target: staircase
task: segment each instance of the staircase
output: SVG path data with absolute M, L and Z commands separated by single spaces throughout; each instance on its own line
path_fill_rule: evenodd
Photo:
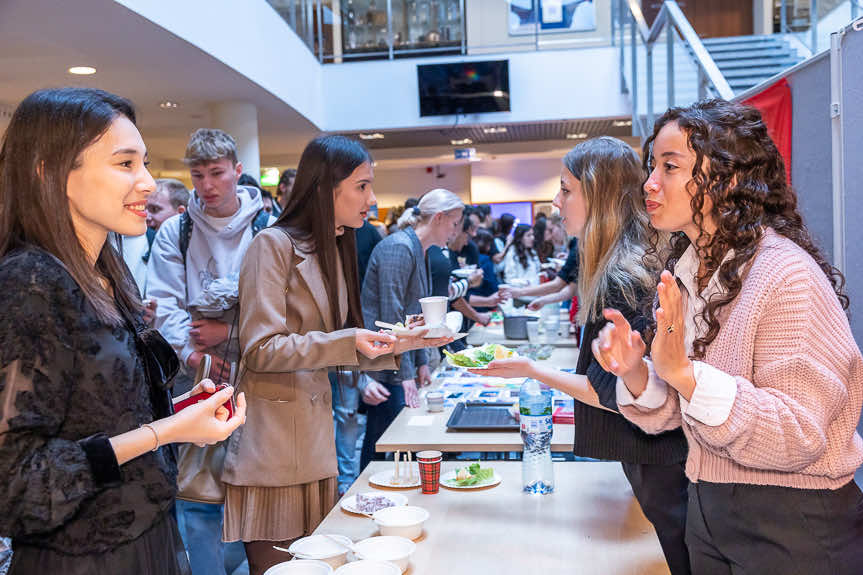
M 760 35 L 756 36 L 742 36 L 723 38 L 704 38 L 702 42 L 735 93 L 739 94 L 803 60 L 794 47 L 781 35 Z

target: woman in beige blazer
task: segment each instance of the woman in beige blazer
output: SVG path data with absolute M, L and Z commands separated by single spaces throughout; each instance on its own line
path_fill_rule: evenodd
M 334 505 L 338 476 L 328 375 L 329 368 L 350 367 L 366 370 L 398 369 L 396 355 L 415 348 L 447 344 L 450 340 L 424 340 L 420 338 L 399 338 L 354 327 L 362 325 L 354 229 L 360 227 L 370 207 L 377 202 L 371 186 L 373 176 L 370 156 L 360 143 L 338 136 L 324 136 L 311 141 L 302 155 L 292 193 L 284 212 L 273 226 L 260 232 L 247 251 L 240 275 L 240 340 L 243 353 L 240 386 L 248 397 L 248 424 L 229 441 L 222 480 L 226 485 L 224 540 L 244 541 L 252 575 L 290 557 L 273 549 L 311 532 Z

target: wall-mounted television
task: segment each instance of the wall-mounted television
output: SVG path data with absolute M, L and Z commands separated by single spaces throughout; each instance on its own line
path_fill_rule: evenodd
M 420 116 L 432 116 L 510 111 L 508 60 L 495 60 L 441 64 L 417 65 L 420 106 Z

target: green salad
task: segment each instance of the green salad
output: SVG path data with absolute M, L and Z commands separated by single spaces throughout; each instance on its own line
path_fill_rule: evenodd
M 505 359 L 514 356 L 514 351 L 500 344 L 486 344 L 480 347 L 466 349 L 455 354 L 444 349 L 444 353 L 449 360 L 451 364 L 461 367 L 484 367 L 496 359 Z
M 491 468 L 481 468 L 480 462 L 476 462 L 467 467 L 456 469 L 456 474 L 455 478 L 446 480 L 446 483 L 457 486 L 462 487 L 477 485 L 490 482 L 494 479 L 494 470 Z

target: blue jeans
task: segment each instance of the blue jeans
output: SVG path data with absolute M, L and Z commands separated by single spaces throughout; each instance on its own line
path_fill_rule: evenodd
M 189 557 L 193 575 L 225 575 L 224 544 L 222 540 L 222 505 L 189 502 L 177 499 L 176 504 L 178 526 Z
M 359 463 L 356 446 L 359 439 L 363 432 L 363 426 L 357 411 L 359 403 L 359 390 L 353 383 L 353 374 L 342 374 L 342 382 L 334 372 L 329 374 L 332 392 L 332 406 L 334 418 L 335 434 L 335 440 L 339 472 L 338 481 L 339 494 L 343 494 L 356 479 L 359 474 Z M 363 374 L 358 377 L 368 377 Z
M 376 406 L 367 406 L 367 426 L 362 448 L 360 470 L 364 469 L 370 461 L 377 459 L 384 459 L 385 454 L 376 454 L 375 449 L 375 444 L 394 420 L 405 405 L 404 389 L 399 381 L 393 385 L 385 384 L 386 389 L 391 393 L 386 401 Z

